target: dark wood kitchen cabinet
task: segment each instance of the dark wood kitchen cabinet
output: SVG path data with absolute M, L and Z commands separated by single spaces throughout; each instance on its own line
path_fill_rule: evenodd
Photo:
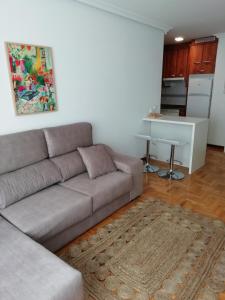
M 188 62 L 189 46 L 187 45 L 183 45 L 179 47 L 177 51 L 177 60 L 176 73 L 177 77 L 186 77 L 187 75 Z
M 176 66 L 177 54 L 177 50 L 172 46 L 168 46 L 170 47 L 165 47 L 164 52 L 163 72 L 163 77 L 166 78 L 170 78 L 175 77 L 176 73 Z
M 165 46 L 164 51 L 163 73 L 163 77 L 166 78 L 185 77 L 187 76 L 188 60 L 189 47 L 188 44 L 182 44 L 178 45 L 171 45 Z
M 217 51 L 218 42 L 217 40 L 213 42 L 201 43 L 197 43 L 193 42 L 190 47 L 189 64 L 189 74 L 207 74 L 214 73 L 215 71 L 215 66 Z

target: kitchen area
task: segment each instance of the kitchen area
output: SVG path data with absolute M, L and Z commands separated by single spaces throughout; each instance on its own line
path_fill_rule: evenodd
M 181 41 L 166 45 L 164 46 L 163 69 L 161 99 L 160 115 L 157 106 L 150 108 L 150 114 L 143 119 L 145 126 L 145 137 L 149 138 L 151 142 L 151 155 L 156 156 L 158 160 L 167 162 L 170 154 L 170 162 L 172 157 L 173 163 L 187 168 L 190 175 L 200 168 L 205 165 L 207 145 L 217 146 L 222 152 L 224 149 L 224 128 L 217 125 L 222 123 L 217 121 L 218 111 L 218 102 L 221 106 L 221 100 L 213 101 L 213 94 L 215 91 L 214 83 L 218 81 L 219 74 L 215 74 L 215 69 L 218 68 L 218 52 L 221 52 L 221 44 L 216 36 L 210 36 L 205 38 L 200 38 L 186 42 Z M 225 83 L 223 91 L 220 86 L 219 92 L 221 96 L 216 98 L 221 99 L 225 93 Z M 173 147 L 175 153 L 171 152 Z
M 209 37 L 193 40 L 187 43 L 178 43 L 170 45 L 165 45 L 164 51 L 163 70 L 161 102 L 161 112 L 163 115 L 176 116 L 182 116 L 198 118 L 210 119 L 211 115 L 212 102 L 213 84 L 217 54 L 218 40 L 214 35 Z M 214 144 L 209 135 L 208 140 L 208 144 Z M 209 122 L 209 127 L 214 125 Z M 211 133 L 214 128 L 210 128 Z

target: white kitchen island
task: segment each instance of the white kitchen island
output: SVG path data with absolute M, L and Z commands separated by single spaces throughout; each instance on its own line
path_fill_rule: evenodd
M 147 117 L 143 119 L 144 123 L 144 129 L 145 133 L 150 135 L 154 138 L 156 138 L 156 141 L 153 141 L 151 147 L 151 154 L 156 155 L 158 160 L 163 161 L 167 161 L 170 156 L 170 145 L 165 144 L 157 142 L 157 138 L 164 139 L 168 139 L 180 141 L 184 143 L 184 145 L 180 147 L 176 147 L 175 154 L 175 160 L 182 162 L 183 166 L 189 168 L 189 174 L 191 174 L 205 164 L 206 151 L 207 147 L 208 125 L 208 119 L 187 117 L 171 116 L 166 116 L 166 115 L 156 119 Z

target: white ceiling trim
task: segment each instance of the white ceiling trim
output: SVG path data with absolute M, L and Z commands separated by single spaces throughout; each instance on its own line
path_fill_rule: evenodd
M 124 9 L 121 8 L 115 5 L 109 4 L 101 0 L 76 0 L 77 2 L 91 6 L 102 10 L 123 17 L 134 21 L 143 24 L 162 30 L 165 34 L 166 33 L 173 28 L 167 25 L 160 22 L 154 21 L 156 20 L 149 19 L 141 15 L 135 13 L 131 11 Z

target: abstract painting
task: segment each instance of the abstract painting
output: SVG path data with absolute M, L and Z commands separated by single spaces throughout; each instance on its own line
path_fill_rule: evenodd
M 18 115 L 46 112 L 52 112 L 57 110 L 56 95 L 53 67 L 52 52 L 50 47 L 46 47 L 13 43 L 6 43 L 8 57 L 9 59 L 10 75 L 12 83 L 13 95 L 15 106 L 17 116 Z

